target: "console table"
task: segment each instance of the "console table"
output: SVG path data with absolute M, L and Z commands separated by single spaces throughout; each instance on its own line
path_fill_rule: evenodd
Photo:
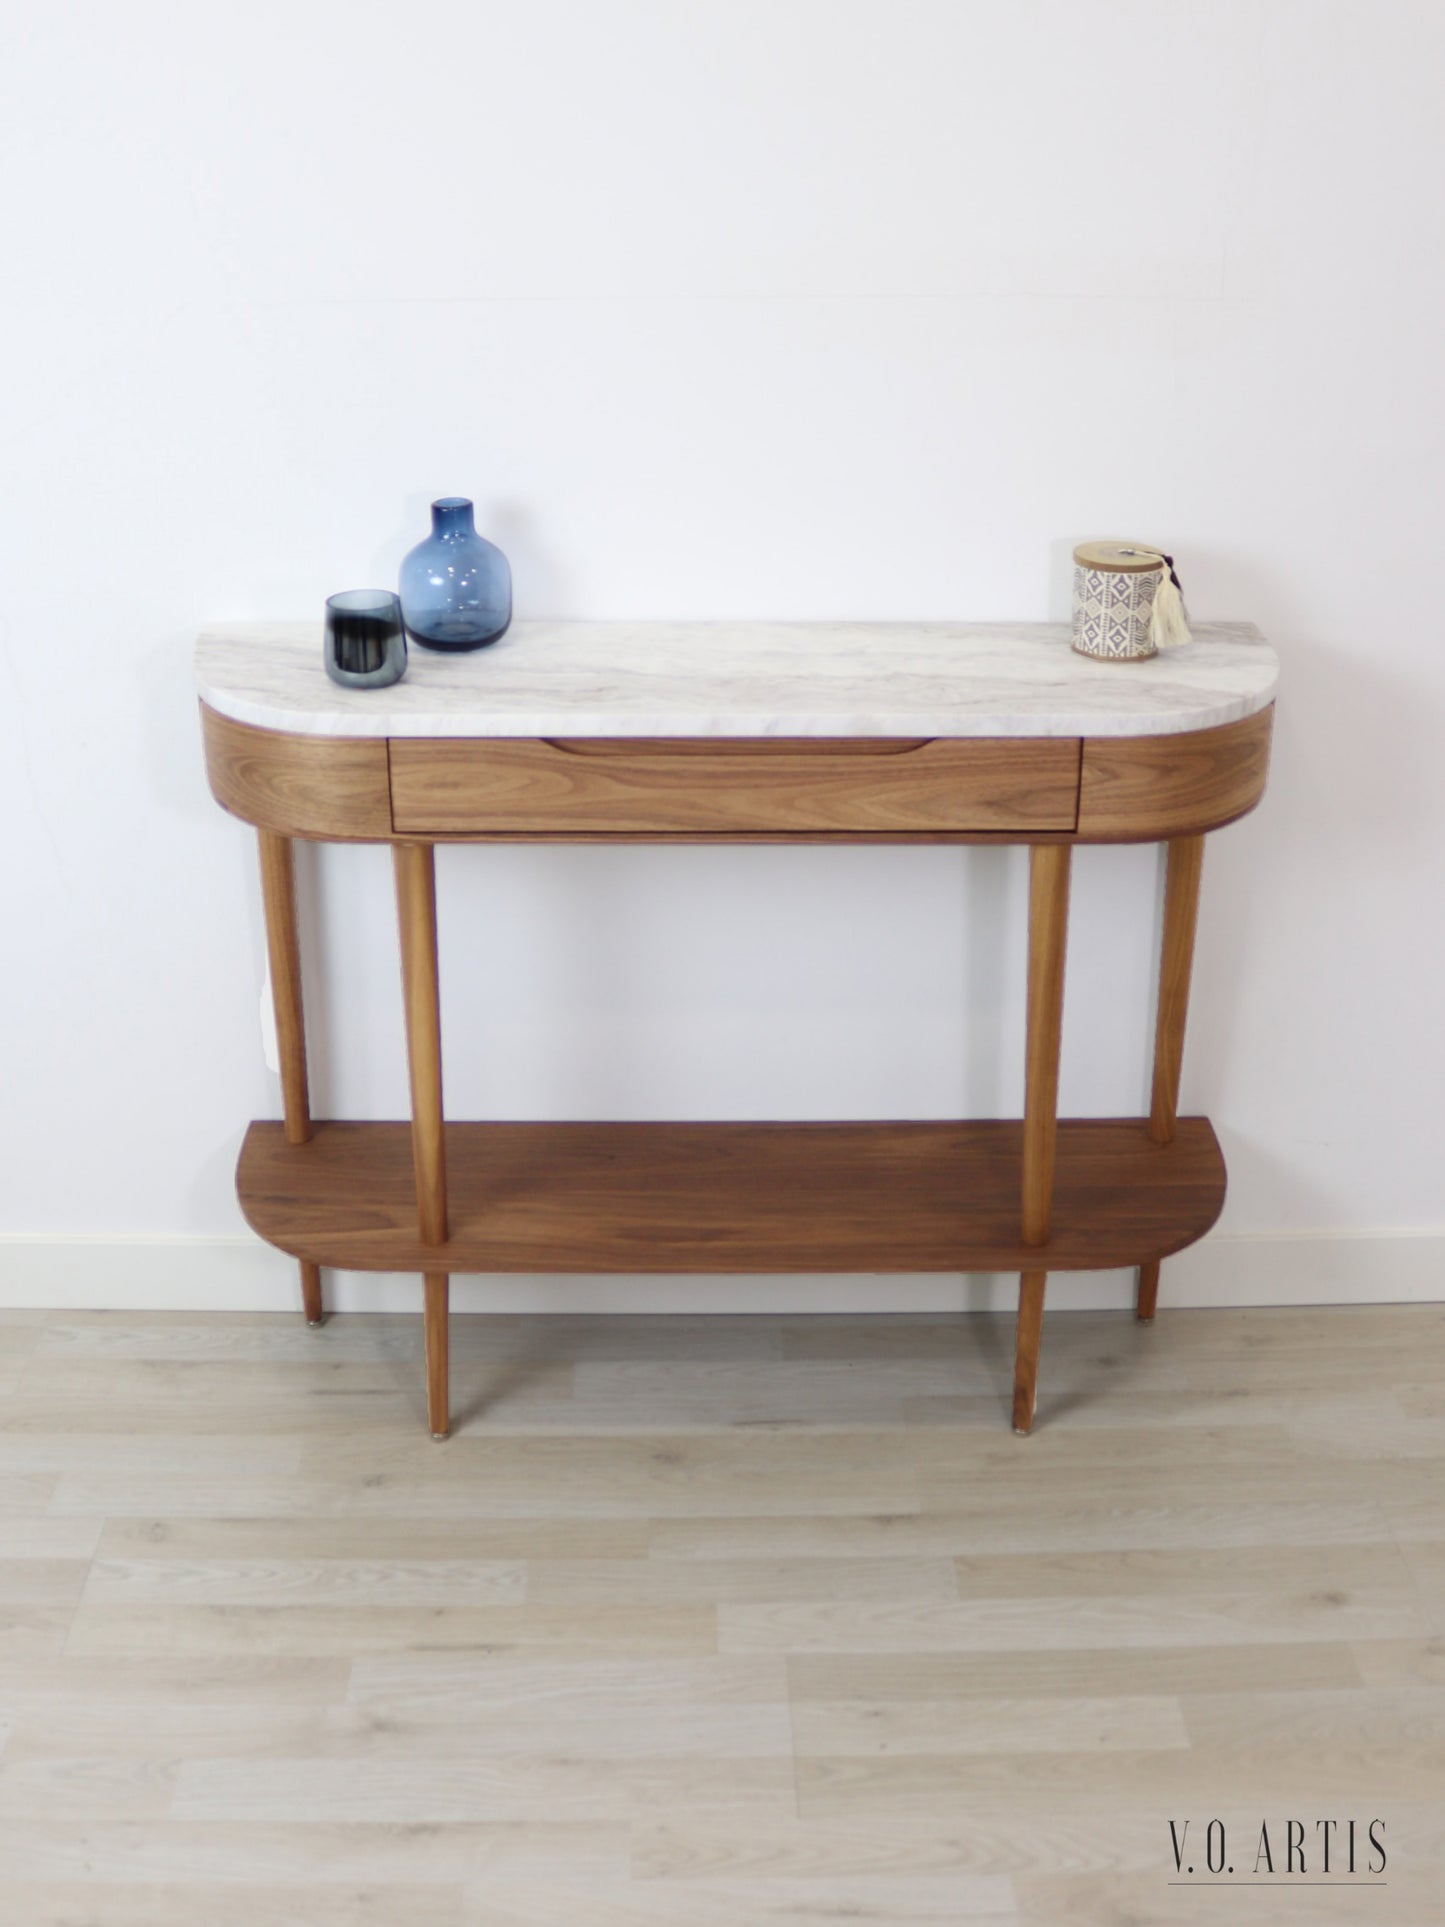
M 1191 645 L 1143 663 L 1105 664 L 1072 653 L 1062 625 L 519 622 L 490 650 L 454 657 L 413 650 L 407 680 L 384 691 L 339 690 L 324 676 L 318 623 L 213 627 L 198 640 L 196 666 L 209 785 L 219 803 L 258 831 L 285 1121 L 250 1124 L 236 1178 L 243 1213 L 260 1236 L 299 1259 L 305 1317 L 321 1323 L 323 1265 L 423 1274 L 430 1431 L 448 1434 L 448 1276 L 468 1272 L 1019 1271 L 1020 1287 L 1013 1407 L 1015 1431 L 1032 1427 L 1046 1273 L 1138 1265 L 1137 1316 L 1154 1317 L 1161 1260 L 1205 1234 L 1224 1203 L 1225 1165 L 1209 1120 L 1175 1115 L 1205 834 L 1249 812 L 1265 788 L 1278 660 L 1251 624 L 1200 625 Z M 1020 1120 L 855 1123 L 444 1123 L 433 846 L 487 842 L 1026 843 L 1031 864 L 1024 1117 Z M 309 1108 L 293 861 L 293 838 L 392 845 L 413 1114 L 408 1122 L 313 1122 Z M 1151 1109 L 1147 1118 L 1055 1119 L 1071 855 L 1074 843 L 1168 843 Z

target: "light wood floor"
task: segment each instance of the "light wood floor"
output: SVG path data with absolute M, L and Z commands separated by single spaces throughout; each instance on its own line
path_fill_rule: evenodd
M 343 1318 L 312 1334 L 297 1317 L 9 1315 L 0 1320 L 0 1914 L 5 1927 L 391 1927 L 613 1927 L 802 1927 L 802 1923 L 1357 1923 L 1435 1927 L 1445 1918 L 1445 1308 L 1173 1314 L 1151 1330 L 1120 1314 L 1048 1315 L 1036 1435 L 1016 1440 L 1007 1426 L 1012 1332 L 994 1319 L 455 1319 L 452 1441 L 425 1436 L 419 1320 Z M 1286 1822 L 1305 1822 L 1309 1874 L 1318 1874 L 1317 1819 L 1385 1821 L 1386 1887 L 1202 1892 L 1175 1886 L 1169 1822 L 1190 1821 L 1187 1856 L 1201 1873 L 1204 1827 L 1222 1817 L 1236 1876 L 1251 1874 L 1262 1819 L 1281 1865 Z

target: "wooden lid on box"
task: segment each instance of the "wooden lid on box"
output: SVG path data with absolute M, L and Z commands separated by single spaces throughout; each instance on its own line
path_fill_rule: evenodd
M 1086 542 L 1074 547 L 1073 556 L 1075 564 L 1087 569 L 1126 573 L 1156 570 L 1163 566 L 1164 558 L 1160 552 L 1146 546 L 1117 542 Z

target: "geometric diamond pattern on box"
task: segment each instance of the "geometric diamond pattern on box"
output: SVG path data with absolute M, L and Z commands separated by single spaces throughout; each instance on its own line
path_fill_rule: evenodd
M 1156 654 L 1148 633 L 1153 604 L 1162 576 L 1162 568 L 1140 571 L 1104 570 L 1075 565 L 1073 588 L 1073 648 L 1087 655 L 1108 660 L 1140 660 Z

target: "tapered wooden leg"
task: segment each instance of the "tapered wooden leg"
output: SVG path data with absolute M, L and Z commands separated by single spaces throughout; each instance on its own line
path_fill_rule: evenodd
M 420 1230 L 424 1243 L 442 1245 L 448 1237 L 444 1147 L 440 1028 L 433 847 L 428 844 L 396 844 L 394 850 L 412 1110 L 412 1141 Z
M 300 1280 L 304 1315 L 309 1326 L 318 1327 L 323 1323 L 324 1311 L 320 1265 L 309 1261 L 300 1259 Z
M 1172 1141 L 1176 1130 L 1178 1097 L 1197 920 L 1204 845 L 1203 835 L 1173 840 L 1168 844 L 1164 915 L 1149 1132 L 1150 1140 L 1161 1145 Z M 1148 1261 L 1140 1266 L 1136 1307 L 1138 1319 L 1149 1323 L 1155 1315 L 1159 1277 L 1159 1261 Z
M 1047 1244 L 1050 1233 L 1071 850 L 1068 845 L 1044 845 L 1031 848 L 1026 1080 L 1023 1156 L 1022 1236 L 1027 1244 Z
M 1012 1414 L 1013 1430 L 1021 1436 L 1031 1432 L 1035 1406 L 1037 1373 L 1047 1273 L 1043 1271 L 1025 1271 L 1021 1276 Z
M 1154 1143 L 1170 1143 L 1175 1135 L 1178 1096 L 1196 930 L 1205 837 L 1196 836 L 1174 840 L 1168 845 L 1162 949 L 1149 1134 Z
M 423 1243 L 442 1247 L 448 1238 L 433 847 L 429 844 L 396 844 L 394 850 L 412 1109 L 412 1143 L 420 1230 Z M 425 1273 L 428 1406 L 433 1436 L 445 1437 L 448 1429 L 447 1348 L 448 1278 L 445 1272 Z
M 448 1353 L 449 1331 L 449 1278 L 447 1273 L 425 1275 L 425 1349 L 426 1353 L 428 1421 L 432 1437 L 440 1441 L 449 1435 L 449 1368 Z
M 1022 1178 L 1022 1236 L 1027 1244 L 1045 1246 L 1050 1236 L 1071 850 L 1068 845 L 1032 846 L 1030 856 L 1029 972 Z M 1046 1274 L 1042 1268 L 1021 1273 L 1013 1413 L 1014 1431 L 1026 1434 L 1032 1426 Z
M 1142 1322 L 1151 1322 L 1155 1315 L 1160 1273 L 1160 1260 L 1149 1260 L 1141 1264 L 1138 1269 L 1136 1309 L 1136 1316 Z
M 282 1089 L 285 1137 L 290 1144 L 308 1142 L 311 1132 L 292 839 L 263 829 L 258 831 L 263 900 Z M 300 1276 L 304 1314 L 309 1325 L 318 1326 L 324 1321 L 320 1266 L 301 1259 Z

